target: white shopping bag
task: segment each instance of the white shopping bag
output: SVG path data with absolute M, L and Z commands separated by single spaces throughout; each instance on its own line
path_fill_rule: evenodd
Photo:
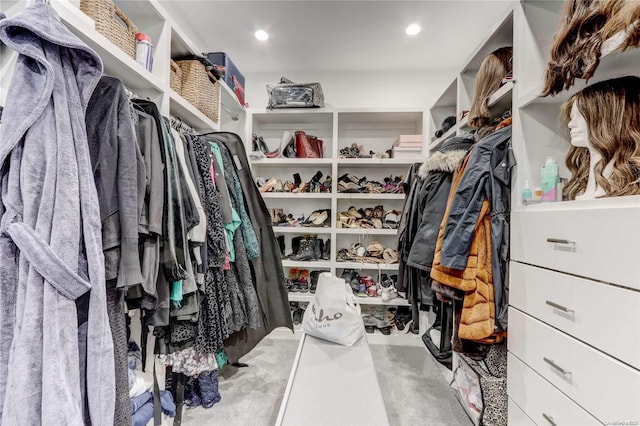
M 347 346 L 353 346 L 364 334 L 364 327 L 361 315 L 361 310 L 350 286 L 342 279 L 325 272 L 319 275 L 315 297 L 309 304 L 304 314 L 303 321 L 303 331 L 307 334 L 332 342 Z

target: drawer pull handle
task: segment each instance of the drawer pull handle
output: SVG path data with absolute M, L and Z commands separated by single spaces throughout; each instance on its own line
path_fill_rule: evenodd
M 545 413 L 542 414 L 545 420 L 547 420 L 548 423 L 553 426 L 557 426 L 557 425 L 554 421 L 553 417 L 548 415 Z
M 567 240 L 567 239 L 547 238 L 547 242 L 551 243 L 560 244 L 571 245 L 575 245 L 576 243 L 575 241 Z
M 570 309 L 567 308 L 561 305 L 560 305 L 548 300 L 545 301 L 546 305 L 553 307 L 553 308 L 561 311 L 567 313 L 574 313 L 574 310 Z
M 543 357 L 543 360 L 549 365 L 564 375 L 569 375 L 572 373 L 569 371 L 565 370 L 554 362 L 554 361 L 549 359 L 545 357 Z

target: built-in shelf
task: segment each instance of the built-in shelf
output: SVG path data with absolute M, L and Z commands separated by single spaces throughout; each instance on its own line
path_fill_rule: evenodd
M 532 204 L 524 206 L 522 205 L 514 206 L 513 212 L 530 212 L 553 211 L 581 210 L 598 209 L 610 209 L 634 207 L 640 207 L 640 195 L 634 195 L 632 196 L 610 197 L 587 200 L 559 201 L 555 202 L 549 202 Z
M 232 117 L 237 116 L 245 113 L 245 107 L 241 105 L 236 95 L 231 88 L 227 85 L 225 81 L 221 79 L 219 81 L 221 88 L 221 105 L 222 109 L 229 113 Z
M 314 269 L 331 269 L 332 263 L 328 261 L 295 261 L 284 259 L 282 262 L 283 267 L 295 268 Z
M 266 192 L 262 194 L 263 198 L 279 198 L 284 199 L 282 198 L 305 199 L 330 199 L 332 195 L 331 193 L 304 193 L 282 192 Z
M 338 158 L 338 166 L 346 165 L 355 167 L 359 166 L 366 167 L 373 165 L 400 165 L 407 166 L 411 165 L 416 162 L 420 162 L 420 159 L 412 159 L 382 158 L 383 159 L 375 158 L 364 158 L 360 159 L 356 158 Z
M 304 234 L 331 234 L 331 228 L 327 227 L 313 227 L 291 226 L 290 227 L 284 226 L 273 226 L 272 228 L 275 233 L 281 233 Z
M 171 115 L 180 119 L 198 131 L 204 132 L 211 131 L 219 131 L 219 124 L 212 120 L 172 89 L 168 89 L 170 101 L 170 111 Z
M 337 196 L 338 199 L 352 199 L 375 200 L 402 200 L 405 198 L 405 194 L 399 194 L 379 193 L 381 194 L 373 193 L 338 193 Z
M 96 52 L 102 60 L 104 68 L 104 73 L 119 78 L 126 87 L 134 91 L 151 91 L 161 94 L 164 90 L 164 85 L 160 78 L 153 74 L 125 53 L 104 36 L 96 31 L 90 19 L 69 1 L 53 0 L 51 4 L 68 28 L 79 38 Z
M 410 306 L 410 304 L 405 298 L 397 297 L 386 302 L 383 301 L 381 297 L 377 296 L 375 297 L 357 297 L 358 303 L 362 305 L 370 305 L 393 306 Z M 314 294 L 307 292 L 302 293 L 298 292 L 288 292 L 288 300 L 291 302 L 310 302 L 314 299 Z
M 373 270 L 398 271 L 398 264 L 383 264 L 385 263 L 377 264 L 373 263 L 351 262 L 335 262 L 336 268 L 341 269 L 354 269 Z
M 397 229 L 382 229 L 360 228 L 340 228 L 336 229 L 336 234 L 352 234 L 359 235 L 363 234 L 372 235 L 397 235 Z
M 320 164 L 325 165 L 330 165 L 334 161 L 330 158 L 264 158 L 266 159 L 254 160 L 250 161 L 253 165 L 257 165 L 280 166 L 286 166 L 290 165 L 301 166 L 315 166 Z

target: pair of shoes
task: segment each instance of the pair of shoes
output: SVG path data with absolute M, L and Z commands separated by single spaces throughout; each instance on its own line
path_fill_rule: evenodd
M 354 143 L 349 147 L 345 147 L 340 149 L 339 153 L 341 158 L 371 158 L 371 155 L 366 152 L 363 145 L 359 145 Z
M 288 291 L 294 293 L 300 292 L 301 293 L 305 293 L 309 291 L 309 279 L 310 275 L 309 270 L 294 268 L 289 269 L 289 277 L 286 282 Z
M 300 325 L 302 322 L 305 310 L 301 308 L 297 308 L 293 313 L 292 315 L 293 317 L 293 321 L 294 325 Z
M 353 269 L 344 269 L 340 277 L 345 280 L 346 283 L 350 285 L 354 293 L 358 292 L 360 285 L 360 277 L 358 273 Z
M 307 236 L 292 237 L 292 254 L 289 258 L 295 261 L 306 261 L 329 260 L 330 254 L 330 240 L 324 241 L 315 237 Z
M 371 334 L 375 332 L 375 329 L 378 329 L 384 335 L 391 335 L 391 323 L 388 318 L 384 315 L 370 314 L 363 314 L 362 316 L 366 332 Z
M 270 192 L 284 192 L 284 187 L 282 181 L 273 177 L 265 182 L 264 179 L 258 178 L 257 182 L 256 182 L 259 187 L 259 192 L 263 193 Z M 260 182 L 264 182 L 263 184 L 260 184 Z
M 331 213 L 331 209 L 326 209 L 322 210 L 317 210 L 311 213 L 305 222 L 303 222 L 303 226 L 320 227 L 325 227 L 329 225 L 328 223 Z
M 270 151 L 267 145 L 262 136 L 258 136 L 254 133 L 252 136 L 252 147 L 254 152 L 261 152 L 267 158 L 276 158 L 279 154 L 279 150 Z

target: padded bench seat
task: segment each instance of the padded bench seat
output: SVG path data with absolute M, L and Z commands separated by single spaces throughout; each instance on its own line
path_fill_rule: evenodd
M 298 350 L 276 423 L 279 426 L 347 426 L 389 426 L 386 411 L 366 335 L 353 346 L 349 347 L 336 344 L 303 334 L 299 345 Z

